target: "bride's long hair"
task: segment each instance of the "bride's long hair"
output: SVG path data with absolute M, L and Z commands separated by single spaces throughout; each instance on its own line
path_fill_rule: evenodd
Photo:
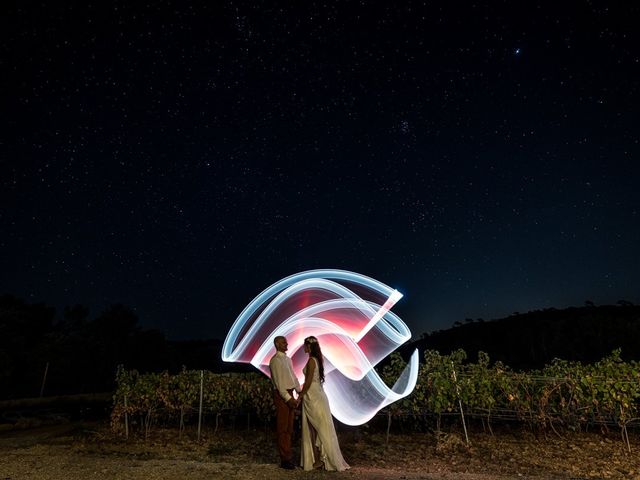
M 319 372 L 319 378 L 321 383 L 323 383 L 325 379 L 324 376 L 324 372 L 323 357 L 320 345 L 318 342 L 317 338 L 313 336 L 308 336 L 310 337 L 305 338 L 304 343 L 309 347 L 310 355 L 316 359 L 318 363 Z

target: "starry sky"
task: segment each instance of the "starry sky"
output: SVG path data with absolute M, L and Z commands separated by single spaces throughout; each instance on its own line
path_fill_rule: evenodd
M 123 303 L 135 310 L 143 327 L 160 329 L 171 339 L 223 338 L 236 316 L 255 295 L 282 277 L 311 268 L 341 268 L 372 276 L 405 294 L 395 309 L 416 336 L 468 318 L 499 318 L 517 311 L 640 300 L 640 116 L 639 7 L 631 2 L 578 1 L 530 2 L 300 2 L 234 1 L 180 2 L 170 0 L 159 2 L 3 2 L 0 26 L 0 292 L 56 306 L 86 304 L 94 317 L 111 304 Z

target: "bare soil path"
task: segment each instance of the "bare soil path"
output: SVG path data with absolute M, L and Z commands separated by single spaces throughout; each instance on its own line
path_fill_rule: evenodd
M 360 478 L 377 480 L 456 479 L 468 480 L 537 479 L 570 479 L 603 478 L 640 480 L 640 437 L 632 435 L 632 453 L 628 452 L 617 434 L 586 433 L 544 437 L 522 432 L 501 432 L 495 436 L 473 433 L 471 446 L 467 447 L 458 434 L 450 433 L 438 438 L 433 434 L 392 435 L 388 445 L 381 434 L 342 432 L 340 436 L 343 452 L 352 469 L 344 473 L 291 471 L 279 469 L 276 464 L 275 449 L 269 433 L 264 430 L 209 432 L 198 443 L 191 432 L 180 438 L 175 430 L 156 429 L 148 439 L 136 438 L 125 440 L 112 434 L 105 424 L 70 424 L 0 433 L 0 480 L 38 479 L 55 480 L 122 479 L 207 479 L 351 479 Z

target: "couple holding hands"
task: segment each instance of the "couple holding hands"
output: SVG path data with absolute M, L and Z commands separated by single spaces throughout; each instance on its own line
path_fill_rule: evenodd
M 295 469 L 292 456 L 291 442 L 293 431 L 295 409 L 302 404 L 302 426 L 301 465 L 304 470 L 322 469 L 342 471 L 349 468 L 341 453 L 328 400 L 322 386 L 324 379 L 324 364 L 320 345 L 316 337 L 311 336 L 304 339 L 304 352 L 308 354 L 309 358 L 303 370 L 305 377 L 304 387 L 301 387 L 293 371 L 292 361 L 286 354 L 288 344 L 285 337 L 279 336 L 274 339 L 276 351 L 269 364 L 274 389 L 273 394 L 277 420 L 277 441 L 281 462 L 280 467 L 287 469 Z M 297 400 L 293 395 L 294 389 L 298 394 Z

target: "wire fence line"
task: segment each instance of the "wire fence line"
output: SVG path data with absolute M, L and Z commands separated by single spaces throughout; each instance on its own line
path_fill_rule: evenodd
M 491 431 L 491 424 L 515 421 L 534 429 L 553 431 L 560 436 L 560 429 L 580 430 L 595 426 L 618 428 L 630 451 L 627 428 L 638 424 L 640 415 L 640 363 L 621 361 L 619 349 L 594 364 L 555 360 L 541 369 L 524 372 L 514 371 L 500 362 L 491 363 L 486 353 L 480 352 L 476 362 L 468 362 L 464 350 L 458 350 L 446 356 L 431 350 L 424 352 L 415 390 L 411 395 L 388 406 L 379 414 L 387 417 L 387 434 L 393 422 L 401 424 L 410 417 L 414 428 L 429 429 L 428 421 L 434 423 L 438 431 L 443 420 L 459 415 L 466 432 L 465 414 L 469 419 L 478 419 Z M 119 368 L 116 378 L 117 386 L 111 418 L 112 429 L 125 434 L 130 427 L 129 418 L 136 418 L 136 426 L 147 436 L 151 428 L 158 423 L 178 425 L 181 434 L 187 422 L 197 419 L 199 439 L 203 416 L 215 418 L 215 430 L 220 426 L 220 418 L 246 415 L 248 425 L 253 417 L 266 423 L 274 414 L 271 383 L 264 375 L 257 373 L 216 374 L 204 371 L 184 370 L 176 374 L 162 373 L 140 374 L 134 370 Z M 399 354 L 394 353 L 379 373 L 391 385 L 407 365 Z

